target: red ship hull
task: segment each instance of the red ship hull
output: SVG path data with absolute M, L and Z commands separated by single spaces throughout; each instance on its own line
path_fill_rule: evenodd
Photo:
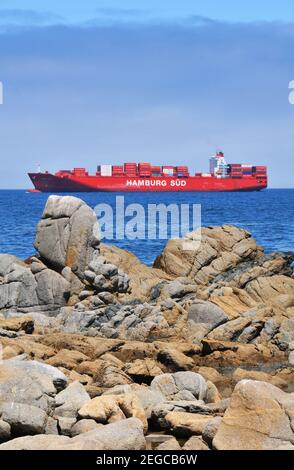
M 267 188 L 267 176 L 248 175 L 235 178 L 234 177 L 218 178 L 214 176 L 196 176 L 180 177 L 158 176 L 145 177 L 121 175 L 122 176 L 102 176 L 92 175 L 79 176 L 72 174 L 63 175 L 63 176 L 39 172 L 41 173 L 29 173 L 29 176 L 36 190 L 42 192 L 147 192 L 211 192 L 234 191 L 258 191 Z

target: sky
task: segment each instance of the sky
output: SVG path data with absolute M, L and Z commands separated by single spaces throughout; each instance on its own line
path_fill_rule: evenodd
M 207 171 L 209 156 L 219 149 L 224 151 L 229 162 L 269 165 L 270 187 L 293 187 L 294 161 L 294 106 L 289 104 L 289 82 L 294 79 L 294 6 L 292 0 L 243 2 L 228 0 L 135 1 L 131 0 L 86 1 L 26 0 L 25 9 L 23 0 L 0 0 L 0 76 L 4 89 L 4 101 L 0 108 L 1 169 L 0 188 L 30 188 L 27 172 L 36 170 L 38 164 L 49 171 L 84 166 L 93 171 L 98 164 L 131 161 L 150 161 L 156 164 L 187 164 L 194 171 Z

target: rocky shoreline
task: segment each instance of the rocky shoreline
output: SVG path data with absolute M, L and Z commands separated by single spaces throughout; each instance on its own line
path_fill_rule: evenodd
M 152 268 L 144 265 L 131 253 L 99 242 L 97 220 L 92 210 L 82 201 L 74 197 L 50 196 L 36 231 L 35 255 L 24 261 L 7 254 L 0 254 L 0 341 L 3 359 L 0 364 L 0 449 L 70 449 L 117 450 L 154 448 L 172 450 L 294 449 L 294 280 L 291 267 L 294 257 L 293 253 L 266 254 L 247 231 L 233 226 L 201 228 L 202 243 L 199 249 L 185 251 L 185 242 L 199 238 L 199 232 L 188 234 L 186 239 L 169 241 Z

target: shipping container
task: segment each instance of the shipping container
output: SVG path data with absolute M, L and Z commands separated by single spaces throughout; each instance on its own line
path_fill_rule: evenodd
M 100 166 L 100 170 L 101 176 L 111 176 L 112 174 L 112 166 L 107 164 L 107 165 L 105 164 Z

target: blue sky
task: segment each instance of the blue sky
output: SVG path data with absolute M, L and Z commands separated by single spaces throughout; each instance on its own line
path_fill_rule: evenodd
M 0 108 L 1 169 L 0 188 L 24 188 L 31 185 L 25 174 L 40 162 L 43 169 L 54 170 L 84 165 L 92 171 L 98 163 L 149 160 L 155 163 L 187 163 L 194 170 L 207 170 L 207 157 L 221 147 L 231 162 L 268 164 L 271 187 L 293 187 L 294 159 L 294 107 L 288 103 L 288 83 L 294 79 L 294 6 L 287 0 L 276 1 L 242 2 L 242 8 L 234 1 L 130 1 L 52 1 L 29 0 L 25 1 L 2 0 L 0 10 L 0 79 L 4 85 L 4 103 Z
M 111 17 L 116 19 L 117 17 L 148 18 L 175 19 L 197 15 L 221 20 L 232 21 L 267 21 L 280 20 L 289 21 L 294 20 L 294 9 L 292 0 L 249 0 L 241 2 L 234 0 L 141 0 L 67 0 L 52 0 L 48 1 L 40 0 L 26 0 L 25 5 L 23 0 L 1 0 L 1 8 L 9 10 L 26 10 L 37 11 L 44 14 L 48 14 L 53 19 L 52 15 L 56 15 L 60 21 L 71 22 L 78 22 L 90 20 L 96 17 Z

